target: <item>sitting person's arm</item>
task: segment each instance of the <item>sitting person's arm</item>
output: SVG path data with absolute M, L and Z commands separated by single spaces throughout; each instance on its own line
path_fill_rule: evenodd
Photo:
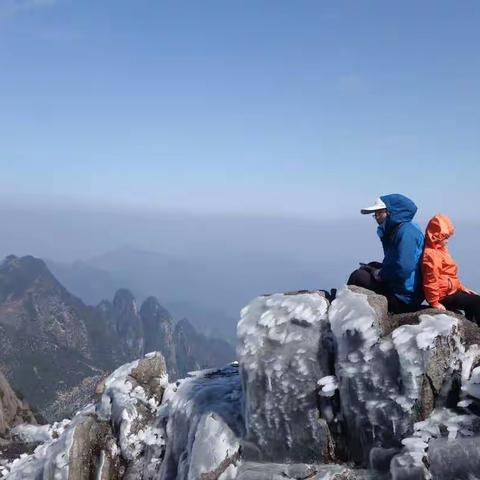
M 427 301 L 432 307 L 442 310 L 447 310 L 440 302 L 439 288 L 438 283 L 440 275 L 440 266 L 434 256 L 430 255 L 426 250 L 422 260 L 422 269 L 424 293 Z
M 410 277 L 417 267 L 419 259 L 417 254 L 423 245 L 423 237 L 421 233 L 411 225 L 407 224 L 399 230 L 396 236 L 395 241 L 396 248 L 389 256 L 384 258 L 383 266 L 380 271 L 380 278 L 387 283 L 391 281 L 405 281 Z

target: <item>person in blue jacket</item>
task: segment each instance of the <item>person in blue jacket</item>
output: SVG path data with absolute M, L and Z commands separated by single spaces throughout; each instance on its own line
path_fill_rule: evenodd
M 417 310 L 424 299 L 421 274 L 421 261 L 424 244 L 424 235 L 419 226 L 412 222 L 418 208 L 413 201 L 401 194 L 391 194 L 379 197 L 373 206 L 362 209 L 361 214 L 373 214 L 378 224 L 377 232 L 383 246 L 384 256 L 383 263 L 371 262 L 352 273 L 347 283 L 351 285 L 357 285 L 374 291 L 387 297 L 390 311 L 394 313 L 403 313 Z

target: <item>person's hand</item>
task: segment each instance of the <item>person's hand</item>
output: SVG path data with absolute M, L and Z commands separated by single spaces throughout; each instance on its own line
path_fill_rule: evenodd
M 431 307 L 439 310 L 446 311 L 446 307 L 443 305 L 439 303 L 437 304 L 436 304 L 431 305 Z

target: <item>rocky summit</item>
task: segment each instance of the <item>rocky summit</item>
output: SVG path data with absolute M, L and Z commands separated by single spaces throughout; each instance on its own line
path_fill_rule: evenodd
M 331 305 L 321 291 L 260 296 L 243 309 L 238 327 L 238 361 L 223 368 L 192 372 L 185 378 L 169 383 L 164 358 L 157 352 L 122 366 L 97 385 L 97 402 L 79 410 L 72 420 L 46 426 L 21 425 L 12 429 L 19 440 L 40 442 L 33 453 L 0 461 L 0 476 L 12 480 L 28 478 L 58 479 L 261 480 L 309 479 L 316 480 L 453 480 L 478 478 L 480 466 L 480 329 L 457 313 L 426 309 L 413 314 L 389 315 L 385 298 L 358 287 L 343 287 Z
M 185 375 L 190 370 L 223 364 L 234 357 L 233 348 L 220 341 L 222 348 L 203 348 L 211 342 L 191 326 L 192 334 L 179 340 L 180 348 L 176 348 L 176 325 L 173 319 L 154 297 L 148 298 L 138 309 L 134 295 L 125 289 L 118 290 L 112 302 L 105 300 L 97 306 L 88 306 L 67 291 L 52 274 L 42 260 L 29 256 L 19 258 L 11 255 L 0 264 L 0 369 L 14 388 L 50 422 L 73 414 L 92 399 L 97 383 L 119 366 L 136 359 L 151 351 L 160 350 L 168 361 L 168 372 L 172 379 Z

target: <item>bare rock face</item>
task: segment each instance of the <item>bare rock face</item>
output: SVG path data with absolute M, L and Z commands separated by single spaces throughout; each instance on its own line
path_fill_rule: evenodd
M 144 349 L 145 353 L 152 351 L 161 351 L 168 366 L 169 374 L 171 378 L 178 378 L 178 368 L 177 364 L 174 331 L 174 324 L 173 319 L 168 311 L 162 307 L 155 297 L 149 297 L 143 302 L 139 312 L 143 327 L 144 335 Z
M 87 323 L 90 313 L 81 301 L 70 295 L 49 272 L 43 261 L 30 256 L 19 258 L 10 255 L 0 266 L 0 364 L 11 385 L 25 396 L 29 402 L 41 411 L 55 397 L 55 392 L 68 390 L 85 378 L 97 374 L 91 366 L 92 358 L 89 342 Z
M 99 422 L 94 415 L 86 415 L 73 429 L 72 442 L 69 453 L 69 459 L 68 480 L 83 480 L 89 478 L 96 474 L 97 468 L 101 462 L 101 453 L 106 437 L 112 434 L 110 425 L 106 422 Z
M 188 372 L 208 368 L 215 368 L 221 365 L 227 364 L 235 360 L 235 351 L 233 347 L 225 341 L 220 339 L 207 337 L 201 333 L 196 331 L 192 324 L 186 319 L 182 319 L 176 324 L 173 332 L 175 345 L 176 361 L 177 370 L 180 377 L 186 376 Z
M 326 343 L 328 332 L 328 321 L 327 316 L 328 302 L 323 296 L 316 294 L 276 295 L 258 298 L 242 311 L 242 317 L 238 326 L 239 347 L 238 352 L 243 389 L 247 399 L 244 412 L 248 435 L 245 440 L 246 458 L 273 462 L 280 461 L 310 463 L 330 461 L 333 454 L 332 440 L 326 420 L 319 415 L 319 380 L 329 375 L 328 345 L 323 351 L 322 345 Z
M 71 348 L 88 356 L 89 352 L 87 328 L 83 322 L 78 322 L 76 307 L 81 303 L 77 298 L 75 303 L 72 297 L 55 278 L 50 272 L 42 260 L 29 256 L 19 258 L 11 256 L 6 258 L 0 267 L 0 318 L 3 326 L 25 336 L 31 335 L 43 340 L 49 339 L 61 348 Z
M 113 310 L 116 323 L 116 330 L 121 341 L 121 344 L 126 358 L 135 358 L 144 353 L 144 339 L 143 326 L 139 315 L 134 297 L 130 291 L 126 289 L 121 289 L 116 292 L 113 302 Z
M 36 424 L 36 420 L 28 405 L 22 400 L 18 398 L 10 386 L 4 375 L 0 371 L 0 438 L 8 439 L 11 428 L 21 423 L 29 423 Z

